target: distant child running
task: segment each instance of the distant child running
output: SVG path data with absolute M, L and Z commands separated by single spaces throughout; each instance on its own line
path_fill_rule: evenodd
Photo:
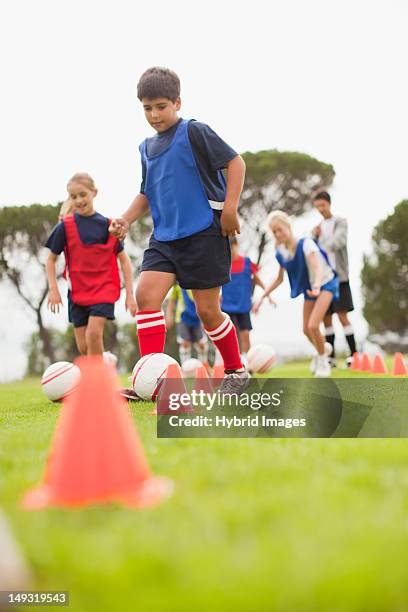
M 279 286 L 283 281 L 285 269 L 287 271 L 291 288 L 291 297 L 296 298 L 299 294 L 304 294 L 303 323 L 303 331 L 316 350 L 317 354 L 314 360 L 313 370 L 316 377 L 326 377 L 331 375 L 331 369 L 328 359 L 331 349 L 330 344 L 324 342 L 324 338 L 320 331 L 320 326 L 327 310 L 333 299 L 338 299 L 339 287 L 337 276 L 330 266 L 325 252 L 310 238 L 296 239 L 293 233 L 290 220 L 287 214 L 282 211 L 273 211 L 268 218 L 268 224 L 274 236 L 276 243 L 276 257 L 280 265 L 278 276 L 265 290 L 261 297 L 254 307 L 254 312 L 258 311 L 263 299 Z
M 250 314 L 252 306 L 252 299 L 253 285 L 258 285 L 265 289 L 264 284 L 258 274 L 258 266 L 251 261 L 249 257 L 245 257 L 239 254 L 239 247 L 237 238 L 230 239 L 232 260 L 231 263 L 231 281 L 222 287 L 222 310 L 229 315 L 237 330 L 240 343 L 241 353 L 241 359 L 246 363 L 246 355 L 250 347 L 250 339 L 249 334 L 252 329 Z
M 249 383 L 248 374 L 241 361 L 236 331 L 229 316 L 220 310 L 220 287 L 230 280 L 230 250 L 228 237 L 236 235 L 240 230 L 237 214 L 237 208 L 244 181 L 245 165 L 241 157 L 206 124 L 177 117 L 181 106 L 179 77 L 169 69 L 154 67 L 144 73 L 138 82 L 138 97 L 142 103 L 146 119 L 156 132 L 155 136 L 146 139 L 140 146 L 143 179 L 140 192 L 122 217 L 112 223 L 111 231 L 120 239 L 124 237 L 130 225 L 150 209 L 154 228 L 148 248 L 145 252 L 136 297 L 139 308 L 136 316 L 138 337 L 141 355 L 163 351 L 166 331 L 162 304 L 169 290 L 177 280 L 181 288 L 192 290 L 197 311 L 207 334 L 219 350 L 224 361 L 225 375 L 220 393 L 241 393 Z M 223 168 L 227 171 L 226 181 L 222 173 Z
M 64 251 L 66 262 L 66 275 L 69 287 L 68 298 L 69 321 L 73 323 L 76 342 L 79 352 L 85 355 L 103 355 L 103 330 L 107 319 L 114 320 L 114 305 L 120 296 L 120 281 L 117 258 L 121 265 L 126 291 L 126 309 L 134 314 L 137 308 L 133 295 L 133 278 L 131 262 L 123 249 L 123 244 L 108 231 L 110 220 L 95 211 L 93 202 L 97 192 L 93 179 L 87 173 L 77 173 L 68 181 L 67 188 L 69 197 L 62 207 L 59 223 L 53 230 L 45 245 L 50 249 L 46 265 L 49 288 L 48 305 L 52 312 L 58 312 L 62 301 L 57 283 L 56 262 L 59 255 Z

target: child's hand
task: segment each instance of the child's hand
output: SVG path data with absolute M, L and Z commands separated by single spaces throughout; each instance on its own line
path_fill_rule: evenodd
M 235 211 L 229 211 L 224 208 L 224 209 L 221 215 L 221 228 L 223 236 L 229 236 L 233 237 L 240 233 L 240 226 L 237 214 Z
M 121 218 L 116 218 L 118 219 L 113 219 L 108 229 L 114 236 L 120 240 L 123 240 L 126 236 L 127 232 L 129 228 L 129 223 L 125 219 Z
M 320 224 L 316 226 L 315 226 L 312 232 L 313 236 L 316 238 L 318 238 L 321 234 L 321 226 Z
M 256 302 L 255 302 L 252 308 L 252 312 L 255 314 L 257 314 L 259 311 L 261 305 L 264 299 L 264 296 L 263 296 Z
M 50 309 L 52 313 L 58 313 L 62 304 L 62 301 L 60 293 L 57 287 L 49 290 L 47 301 L 47 305 L 48 309 Z
M 267 297 L 270 304 L 276 308 L 277 306 L 276 302 L 272 299 L 270 295 L 267 296 Z
M 320 286 L 314 284 L 311 290 L 306 290 L 306 292 L 309 297 L 316 298 L 320 295 Z
M 134 317 L 138 309 L 138 307 L 133 295 L 130 295 L 126 297 L 125 305 L 125 309 Z

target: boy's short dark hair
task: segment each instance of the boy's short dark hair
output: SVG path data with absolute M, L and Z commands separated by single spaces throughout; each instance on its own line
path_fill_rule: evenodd
M 152 67 L 145 71 L 140 78 L 137 87 L 137 95 L 140 101 L 145 98 L 151 100 L 162 97 L 167 98 L 173 102 L 180 96 L 180 80 L 176 73 L 167 68 L 159 67 Z
M 319 192 L 315 195 L 313 200 L 315 201 L 318 200 L 324 200 L 328 202 L 329 203 L 331 203 L 331 199 L 330 194 L 326 191 L 322 191 L 320 192 Z

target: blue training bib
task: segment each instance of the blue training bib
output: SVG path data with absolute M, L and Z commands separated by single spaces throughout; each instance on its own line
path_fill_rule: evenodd
M 170 241 L 186 237 L 208 228 L 213 223 L 213 211 L 209 202 L 197 168 L 192 149 L 188 136 L 188 120 L 181 120 L 170 145 L 161 153 L 148 158 L 146 147 L 146 139 L 140 146 L 140 152 L 146 168 L 145 194 L 148 199 L 154 226 L 153 234 L 157 241 Z

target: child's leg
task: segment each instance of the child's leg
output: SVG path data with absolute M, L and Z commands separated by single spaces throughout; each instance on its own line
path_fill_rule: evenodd
M 241 348 L 241 352 L 246 354 L 249 350 L 250 346 L 249 332 L 250 333 L 248 329 L 243 329 L 239 331 Z
M 137 332 L 141 356 L 155 352 L 163 352 L 164 348 L 166 333 L 166 329 L 164 315 L 161 309 L 164 300 L 169 290 L 174 284 L 176 280 L 175 274 L 166 272 L 152 271 L 148 270 L 141 273 L 136 292 L 136 300 L 139 309 L 136 314 Z
M 103 341 L 103 336 L 104 326 L 106 321 L 106 317 L 94 316 L 91 315 L 88 320 L 88 322 L 85 335 L 88 355 L 102 355 L 104 350 Z
M 197 354 L 197 358 L 205 365 L 208 361 L 208 346 L 207 342 L 203 339 L 202 339 L 195 343 Z
M 242 369 L 242 365 L 236 331 L 229 317 L 221 311 L 220 304 L 220 287 L 208 289 L 194 289 L 193 292 L 197 313 L 201 320 L 207 334 L 221 353 L 224 363 L 225 372 Z
M 81 355 L 85 355 L 87 354 L 87 350 L 86 335 L 87 325 L 79 327 L 74 327 L 74 334 L 76 343 L 78 350 Z
M 312 305 L 310 314 L 308 318 L 307 327 L 310 335 L 319 355 L 324 355 L 325 353 L 324 348 L 325 340 L 320 331 L 320 327 L 328 307 L 333 299 L 333 295 L 331 292 L 323 290 L 315 301 L 309 301 Z M 306 299 L 304 303 L 308 302 Z
M 335 350 L 334 346 L 335 340 L 335 333 L 333 325 L 333 317 L 331 313 L 327 314 L 327 312 L 324 318 L 325 336 L 325 340 L 332 346 L 332 350 L 331 357 L 335 359 Z
M 356 345 L 353 326 L 348 317 L 347 311 L 342 311 L 337 313 L 340 321 L 343 327 L 344 334 L 350 350 L 350 355 L 353 355 L 356 350 Z
M 179 345 L 180 364 L 181 363 L 182 364 L 186 361 L 191 358 L 192 352 L 192 343 L 186 340 L 182 340 Z

